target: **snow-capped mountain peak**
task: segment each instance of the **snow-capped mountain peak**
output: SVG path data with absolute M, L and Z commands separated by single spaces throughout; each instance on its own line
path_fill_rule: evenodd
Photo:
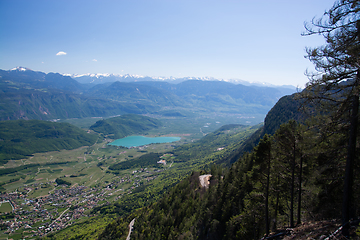
M 63 75 L 72 77 L 73 78 L 85 77 L 89 77 L 94 78 L 92 77 L 98 78 L 105 77 L 114 76 L 114 74 L 104 73 L 95 73 L 97 74 L 91 73 L 87 73 L 85 74 L 63 74 Z
M 12 71 L 23 71 L 32 70 L 24 67 L 18 66 L 20 67 L 16 67 L 12 69 L 10 70 Z

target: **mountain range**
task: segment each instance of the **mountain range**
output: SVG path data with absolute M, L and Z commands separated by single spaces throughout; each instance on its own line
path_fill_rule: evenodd
M 223 81 L 209 80 L 205 81 L 197 79 L 189 80 L 182 79 L 179 83 L 162 81 L 154 81 L 155 79 L 149 77 L 119 76 L 111 75 L 95 76 L 86 76 L 92 78 L 103 79 L 105 83 L 95 85 L 96 82 L 84 84 L 80 76 L 75 78 L 57 73 L 45 73 L 21 67 L 6 71 L 0 69 L 0 83 L 1 87 L 0 94 L 0 120 L 29 119 L 38 119 L 45 120 L 71 118 L 96 117 L 102 117 L 118 115 L 129 113 L 162 115 L 169 114 L 169 109 L 173 110 L 172 114 L 185 116 L 197 112 L 203 114 L 225 113 L 238 114 L 258 114 L 264 116 L 281 97 L 295 92 L 295 88 L 246 86 Z M 131 78 L 131 81 L 117 81 Z
M 81 83 L 86 84 L 94 84 L 94 85 L 103 83 L 120 81 L 121 82 L 134 82 L 141 81 L 139 82 L 148 81 L 168 82 L 175 84 L 186 81 L 190 80 L 211 81 L 220 81 L 227 82 L 235 84 L 241 84 L 247 86 L 269 87 L 280 88 L 287 88 L 295 90 L 297 87 L 290 85 L 283 85 L 279 86 L 264 82 L 250 82 L 239 79 L 218 79 L 211 77 L 184 77 L 180 78 L 172 77 L 153 77 L 127 74 L 123 75 L 117 74 L 101 73 L 93 74 L 89 73 L 87 74 L 64 74 L 65 76 L 69 76 Z M 17 68 L 13 69 L 16 70 Z

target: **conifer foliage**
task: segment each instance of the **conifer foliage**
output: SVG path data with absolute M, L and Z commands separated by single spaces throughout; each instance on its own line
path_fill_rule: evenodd
M 305 25 L 306 31 L 305 35 L 322 34 L 326 40 L 326 44 L 320 47 L 307 49 L 307 58 L 315 65 L 316 73 L 309 74 L 310 80 L 307 86 L 307 91 L 303 91 L 303 97 L 320 109 L 321 112 L 325 113 L 328 119 L 327 124 L 322 124 L 322 128 L 326 129 L 331 132 L 337 129 L 346 132 L 344 137 L 348 142 L 348 147 L 346 166 L 344 177 L 343 203 L 342 210 L 344 229 L 344 234 L 347 235 L 348 221 L 353 217 L 353 187 L 354 175 L 353 170 L 356 159 L 356 153 L 357 133 L 359 117 L 359 97 L 360 65 L 360 0 L 340 0 L 335 2 L 332 8 L 324 13 L 323 17 L 317 20 L 313 19 L 311 23 Z

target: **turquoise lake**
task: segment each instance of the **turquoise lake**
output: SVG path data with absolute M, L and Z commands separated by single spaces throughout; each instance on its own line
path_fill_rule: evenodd
M 129 148 L 131 147 L 135 147 L 152 144 L 153 143 L 166 143 L 178 141 L 182 138 L 178 137 L 153 137 L 135 136 L 131 136 L 120 139 L 118 139 L 108 144 L 108 145 L 121 146 Z

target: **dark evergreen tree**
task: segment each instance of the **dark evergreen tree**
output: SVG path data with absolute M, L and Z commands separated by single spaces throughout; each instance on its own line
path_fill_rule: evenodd
M 270 138 L 266 133 L 263 138 L 264 139 L 261 139 L 258 145 L 256 154 L 259 159 L 260 157 L 263 163 L 263 170 L 266 178 L 265 191 L 265 229 L 266 235 L 268 235 L 270 231 L 269 212 L 269 197 L 270 179 L 271 159 L 271 142 Z
M 347 130 L 348 150 L 344 180 L 343 203 L 342 215 L 344 227 L 344 234 L 348 235 L 348 223 L 351 216 L 352 200 L 353 168 L 356 157 L 357 128 L 358 122 L 359 100 L 360 62 L 360 0 L 340 0 L 335 2 L 331 9 L 324 13 L 323 17 L 317 20 L 313 19 L 311 23 L 305 25 L 306 31 L 304 35 L 320 34 L 324 36 L 326 44 L 320 47 L 307 49 L 307 58 L 314 63 L 317 72 L 309 75 L 310 81 L 307 85 L 307 91 L 304 91 L 303 97 L 309 101 L 322 107 L 321 111 L 326 114 L 331 120 L 328 125 L 332 128 L 337 125 Z
M 277 155 L 279 156 L 280 162 L 282 162 L 283 167 L 282 171 L 284 175 L 283 179 L 287 182 L 289 182 L 290 203 L 289 212 L 289 223 L 290 227 L 294 227 L 294 218 L 295 184 L 295 177 L 297 161 L 299 153 L 298 144 L 299 146 L 299 135 L 297 132 L 298 124 L 292 119 L 289 123 L 281 125 L 279 129 L 276 132 L 274 136 L 275 142 L 277 146 Z M 291 176 L 286 176 L 288 171 Z

